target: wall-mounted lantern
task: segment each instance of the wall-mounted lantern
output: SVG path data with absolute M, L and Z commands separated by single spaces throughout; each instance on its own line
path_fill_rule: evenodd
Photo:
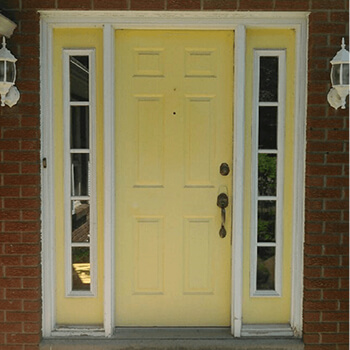
M 0 88 L 1 102 L 1 106 L 5 106 L 5 104 L 11 107 L 16 104 L 19 98 L 19 94 L 18 89 L 14 86 L 16 78 L 16 62 L 17 60 L 12 54 L 6 47 L 5 37 L 3 37 L 2 46 L 0 50 Z
M 327 98 L 329 103 L 333 108 L 337 109 L 340 107 L 345 110 L 346 102 L 346 98 L 349 94 L 349 52 L 345 48 L 345 42 L 343 37 L 342 41 L 341 50 L 338 51 L 336 55 L 330 62 L 332 66 L 331 71 L 331 79 L 332 87 L 328 94 Z

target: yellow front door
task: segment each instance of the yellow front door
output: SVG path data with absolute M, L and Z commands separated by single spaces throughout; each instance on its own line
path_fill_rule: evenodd
M 221 210 L 217 205 L 217 195 L 225 191 L 230 199 L 232 194 L 232 126 L 233 66 L 233 31 L 156 31 L 116 30 L 115 114 L 116 166 L 116 244 L 115 248 L 116 266 L 116 326 L 226 326 L 230 325 L 231 265 L 231 199 L 226 211 L 225 226 L 228 235 L 222 239 L 219 234 L 222 219 Z M 227 163 L 231 169 L 227 176 L 220 174 L 221 163 Z

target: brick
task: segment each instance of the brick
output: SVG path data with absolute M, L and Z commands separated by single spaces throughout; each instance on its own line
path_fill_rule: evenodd
M 83 10 L 87 10 L 91 9 L 91 1 L 89 0 L 81 0 L 77 1 L 65 0 L 57 0 L 58 5 L 58 9 L 66 9 L 64 10 L 70 9 Z
M 311 221 L 340 221 L 341 217 L 340 212 L 325 212 L 327 211 L 319 212 L 308 212 L 310 211 L 306 212 L 306 220 Z
M 321 318 L 321 312 L 314 311 L 316 312 L 305 311 L 304 314 L 304 318 L 303 316 L 304 322 L 319 322 Z
M 4 288 L 21 288 L 22 284 L 22 282 L 21 278 L 0 278 L 0 285 Z M 1 310 L 1 306 L 0 308 Z
M 5 245 L 5 253 L 8 254 L 38 254 L 40 251 L 40 247 L 36 244 L 30 244 L 26 243 L 28 244 L 15 244 Z
M 206 10 L 236 10 L 238 7 L 238 1 L 236 0 L 204 0 L 203 5 L 203 9 Z
M 118 10 L 123 10 L 128 9 L 128 1 L 126 0 L 116 0 L 112 1 L 108 0 L 94 0 L 94 9 L 97 10 L 106 10 L 108 9 L 113 10 L 111 9 Z
M 344 187 L 348 186 L 348 182 L 349 182 L 347 177 L 327 177 L 326 184 L 327 187 Z
M 37 267 L 6 267 L 6 276 L 9 277 L 36 277 L 40 276 L 40 269 Z
M 18 311 L 22 310 L 22 301 L 16 300 L 0 300 L 0 309 L 3 310 L 7 310 Z
M 18 220 L 20 219 L 20 215 L 19 211 L 15 210 L 0 210 L 0 220 Z
M 40 311 L 41 309 L 41 303 L 38 301 L 31 301 L 33 300 L 27 301 L 29 300 L 24 300 L 23 303 L 23 310 L 26 311 Z
M 19 199 L 9 198 L 7 199 L 5 199 L 5 208 L 25 209 L 26 208 L 31 209 L 36 208 L 40 208 L 40 200 L 36 199 L 31 199 L 27 198 L 23 199 L 24 198 Z
M 326 222 L 325 225 L 325 233 L 348 233 L 349 231 L 349 225 L 346 223 L 330 223 Z
M 313 199 L 322 198 L 335 198 L 337 199 L 341 197 L 341 190 L 335 189 L 319 189 L 307 188 L 306 191 L 306 196 L 309 198 L 315 198 Z
M 22 331 L 22 323 L 0 323 L 0 332 L 9 333 L 15 332 L 18 333 Z
M 39 8 L 55 8 L 55 0 L 40 0 L 40 2 L 37 0 L 22 0 L 22 5 L 23 9 L 28 9 L 32 8 L 36 9 L 39 5 Z
M 339 300 L 337 299 L 349 300 L 349 294 L 347 290 L 335 290 L 329 291 L 325 290 L 324 292 L 323 290 L 323 298 L 327 300 Z
M 335 210 L 339 209 L 348 210 L 349 208 L 349 202 L 345 200 L 340 200 L 336 201 L 332 200 L 333 201 L 327 201 L 325 202 L 326 206 L 326 210 Z
M 322 321 L 325 322 L 345 322 L 349 321 L 349 315 L 347 312 L 335 311 L 337 312 L 334 311 L 330 312 L 322 312 Z
M 40 261 L 40 256 L 34 255 L 32 256 L 22 256 L 22 262 L 24 266 L 37 266 L 39 265 L 41 260 Z
M 6 318 L 8 322 L 39 322 L 41 317 L 40 313 L 38 312 L 34 313 L 30 312 L 7 312 L 7 314 Z
M 269 0 L 247 0 L 243 1 L 240 1 L 238 10 L 252 10 L 250 9 L 259 10 L 272 10 L 274 6 L 273 5 L 273 1 Z
M 24 210 L 26 211 L 22 211 L 22 220 L 31 220 L 31 221 L 35 220 L 39 220 L 41 215 L 42 214 L 38 211 L 32 210 L 34 211 Z
M 308 165 L 307 164 L 306 169 L 307 174 L 314 175 L 318 174 L 319 175 L 342 175 L 342 166 L 340 165 L 323 165 L 325 166 L 319 165 Z
M 21 264 L 21 258 L 20 256 L 6 255 L 0 255 L 0 267 L 1 265 L 6 266 L 17 266 Z
M 308 310 L 327 311 L 336 310 L 338 306 L 338 305 L 336 301 L 313 301 L 307 300 L 309 301 L 304 301 L 304 308 Z
M 165 6 L 165 1 L 163 0 L 149 0 L 146 2 L 143 0 L 131 0 L 130 7 L 131 10 L 164 10 Z
M 167 7 L 168 10 L 200 10 L 201 6 L 201 1 L 199 0 L 181 0 L 183 1 L 175 0 L 168 0 Z
M 34 152 L 28 151 L 29 152 L 22 151 L 18 152 L 14 151 L 8 151 L 4 152 L 4 161 L 21 162 L 25 161 L 26 162 L 38 162 L 40 158 L 39 159 L 40 155 L 38 152 Z
M 338 334 L 340 333 L 333 334 L 329 334 L 326 333 L 322 334 L 322 342 L 327 343 L 334 343 L 332 344 L 339 343 L 348 344 L 349 338 L 348 334 Z
M 327 135 L 327 139 L 330 140 L 343 140 L 345 141 L 349 139 L 349 132 L 346 130 L 329 130 Z
M 303 339 L 306 344 L 318 344 L 320 341 L 320 336 L 317 334 L 304 334 Z
M 27 333 L 39 333 L 41 330 L 41 328 L 39 324 L 35 323 L 24 323 L 24 332 Z
M 312 247 L 319 245 L 323 248 L 322 246 L 324 245 L 335 244 L 339 244 L 340 242 L 340 236 L 336 234 L 335 235 L 329 234 L 307 234 L 305 237 L 305 243 L 314 246 Z
M 339 266 L 339 259 L 338 257 L 326 256 L 322 256 L 314 257 L 306 256 L 304 262 L 305 260 L 305 265 L 310 266 Z
M 5 225 L 5 230 L 9 232 L 29 232 L 38 231 L 40 228 L 40 226 L 38 222 L 6 222 Z
M 10 299 L 17 299 L 22 300 L 20 299 L 31 300 L 36 300 L 40 298 L 40 294 L 38 290 L 32 289 L 9 289 L 7 290 L 6 291 L 6 297 Z
M 312 0 L 311 3 L 311 9 L 346 9 L 346 6 L 344 1 L 334 0 Z
M 23 288 L 26 289 L 36 289 L 40 288 L 41 282 L 40 278 L 23 278 Z
M 277 0 L 275 6 L 274 10 L 288 10 L 292 9 L 296 11 L 304 11 L 309 9 L 309 3 L 306 1 L 295 1 L 281 0 Z
M 325 268 L 324 271 L 324 276 L 327 277 L 345 277 L 349 276 L 349 270 L 342 267 L 340 268 Z
M 310 289 L 334 289 L 338 288 L 339 283 L 337 278 L 327 278 L 329 279 L 321 278 L 305 278 L 304 280 L 304 284 L 305 288 Z
M 22 334 L 20 333 L 14 334 L 11 333 L 7 335 L 7 342 L 10 344 L 14 344 L 35 343 L 39 343 L 40 339 L 40 335 L 38 334 Z
M 307 151 L 310 152 L 342 152 L 343 150 L 343 143 L 341 142 L 329 142 L 323 141 L 325 142 L 320 142 L 312 141 L 314 142 L 309 142 L 307 146 Z
M 304 327 L 304 331 L 307 333 L 311 333 L 330 332 L 336 332 L 337 330 L 337 324 L 335 323 L 305 323 Z

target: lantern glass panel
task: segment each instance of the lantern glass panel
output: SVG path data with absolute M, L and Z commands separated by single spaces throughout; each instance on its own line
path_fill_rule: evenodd
M 14 83 L 15 81 L 15 64 L 16 63 L 7 61 L 6 64 L 6 81 L 10 83 Z
M 4 82 L 5 78 L 5 68 L 4 70 L 5 63 L 4 61 L 0 61 L 0 82 Z
M 332 68 L 331 75 L 332 81 L 332 85 L 340 85 L 340 69 L 341 65 L 339 64 L 334 64 Z
M 349 64 L 345 63 L 343 64 L 342 77 L 342 85 L 349 85 Z

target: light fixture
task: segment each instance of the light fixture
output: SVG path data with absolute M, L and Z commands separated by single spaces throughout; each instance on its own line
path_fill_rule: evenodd
M 0 86 L 1 106 L 5 106 L 5 104 L 11 107 L 16 104 L 19 98 L 19 93 L 16 87 L 14 86 L 16 78 L 16 64 L 15 64 L 17 60 L 12 54 L 6 47 L 5 37 L 3 37 L 2 46 L 0 50 Z
M 343 37 L 342 42 L 341 49 L 337 53 L 330 62 L 332 66 L 331 71 L 331 79 L 332 87 L 328 94 L 327 98 L 329 103 L 333 108 L 337 109 L 341 106 L 342 109 L 345 109 L 346 103 L 346 98 L 349 94 L 349 52 L 345 48 L 345 42 Z

